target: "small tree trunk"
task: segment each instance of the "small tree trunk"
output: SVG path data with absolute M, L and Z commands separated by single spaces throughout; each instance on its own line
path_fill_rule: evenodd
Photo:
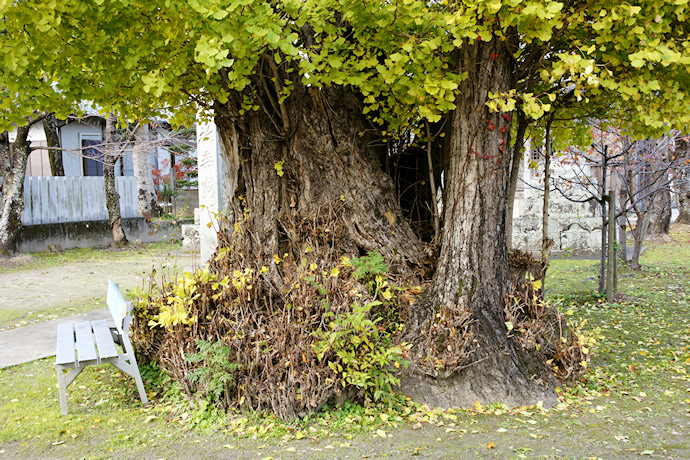
M 63 153 L 59 148 L 61 146 L 57 123 L 54 113 L 48 113 L 45 118 L 43 124 L 46 137 L 46 142 L 48 147 L 50 166 L 52 176 L 64 176 Z
M 617 218 L 617 225 L 619 230 L 619 234 L 618 239 L 620 247 L 620 252 L 619 256 L 623 261 L 627 261 L 627 230 L 628 222 L 625 213 Z M 620 189 L 619 195 L 620 199 L 619 204 L 620 202 L 619 209 L 624 210 L 628 208 L 627 191 L 625 185 L 623 184 Z
M 609 208 L 608 217 L 608 255 L 606 294 L 608 302 L 613 302 L 615 293 L 614 287 L 615 273 L 615 228 L 615 196 L 613 190 L 610 190 L 608 194 L 608 204 Z
M 132 151 L 134 174 L 137 180 L 138 198 L 138 207 L 140 215 L 148 221 L 153 217 L 158 217 L 160 214 L 160 208 L 158 202 L 153 180 L 152 169 L 149 159 L 150 148 L 149 139 L 149 128 L 148 124 L 140 124 L 135 131 L 135 144 Z
M 427 120 L 426 124 L 427 138 L 427 159 L 429 174 L 430 196 L 432 211 L 434 222 L 434 236 L 432 242 L 435 246 L 439 243 L 440 235 L 440 219 L 437 198 L 437 193 L 434 169 L 432 152 L 433 138 L 431 130 L 431 125 Z
M 105 188 L 106 204 L 109 215 L 109 221 L 111 228 L 113 239 L 109 246 L 113 247 L 122 247 L 128 243 L 122 224 L 120 205 L 120 197 L 115 188 L 115 164 L 119 156 L 117 150 L 115 136 L 116 119 L 115 115 L 111 113 L 106 117 L 105 136 L 104 159 L 103 169 Z
M 555 380 L 539 357 L 526 351 L 507 333 L 504 314 L 505 300 L 510 288 L 506 235 L 505 231 L 509 176 L 512 157 L 509 153 L 510 137 L 510 114 L 490 113 L 486 104 L 489 92 L 506 92 L 513 87 L 512 54 L 502 41 L 497 39 L 487 42 L 465 43 L 458 52 L 458 68 L 468 72 L 468 78 L 461 83 L 451 120 L 450 163 L 447 175 L 444 202 L 444 220 L 438 266 L 430 288 L 410 310 L 403 339 L 413 345 L 411 352 L 414 362 L 403 382 L 402 391 L 430 405 L 446 407 L 458 406 L 471 407 L 478 401 L 485 403 L 500 401 L 511 405 L 534 404 L 540 400 L 547 404 L 555 403 Z
M 678 219 L 676 219 L 676 223 L 690 225 L 690 191 L 681 191 L 678 195 Z M 685 174 L 689 177 L 685 181 L 690 181 L 690 172 Z
M 633 270 L 637 270 L 641 268 L 639 261 L 642 245 L 647 233 L 649 222 L 647 213 L 638 213 L 637 223 L 634 232 L 633 230 L 634 243 L 631 261 L 631 267 Z
M 13 255 L 16 251 L 16 239 L 21 226 L 21 217 L 24 207 L 23 196 L 24 180 L 28 158 L 31 151 L 28 139 L 28 134 L 31 124 L 17 128 L 17 137 L 12 150 L 10 150 L 8 132 L 0 133 L 0 164 L 3 182 L 2 187 L 2 206 L 0 210 L 0 255 L 5 257 Z
M 600 184 L 600 198 L 597 200 L 601 207 L 601 236 L 600 261 L 598 287 L 598 292 L 604 292 L 605 288 L 605 277 L 607 238 L 607 229 L 606 225 L 608 217 L 607 214 L 607 201 L 605 196 L 607 188 L 608 162 L 608 146 L 605 146 L 602 158 L 602 178 Z
M 652 204 L 652 210 L 650 218 L 648 233 L 651 235 L 657 235 L 668 234 L 670 230 L 671 218 L 672 211 L 671 208 L 671 194 L 669 189 L 665 185 L 664 187 L 655 194 Z M 663 178 L 659 182 L 666 181 Z
M 551 169 L 550 171 L 552 153 L 551 126 L 555 112 L 552 112 L 549 116 L 546 126 L 545 133 L 545 152 L 544 175 L 544 190 L 542 216 L 542 237 L 541 260 L 546 263 L 548 261 L 550 249 L 554 243 L 549 236 L 549 209 L 550 189 Z
M 508 206 L 506 220 L 506 232 L 508 248 L 512 250 L 513 232 L 513 221 L 514 207 L 520 171 L 520 167 L 522 162 L 524 149 L 524 138 L 528 124 L 527 118 L 519 107 L 516 111 L 517 121 L 516 138 L 512 154 L 512 160 L 508 193 Z
M 690 224 L 690 150 L 688 145 L 688 141 L 686 137 L 679 137 L 676 143 L 677 158 L 686 160 L 680 163 L 680 170 L 675 181 L 678 194 L 678 208 L 679 214 L 676 222 L 682 224 Z

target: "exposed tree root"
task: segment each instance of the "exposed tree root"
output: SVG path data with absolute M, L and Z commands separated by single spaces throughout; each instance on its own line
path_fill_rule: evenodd
M 535 350 L 541 353 L 560 381 L 566 384 L 572 384 L 586 372 L 589 359 L 589 348 L 587 342 L 557 309 L 548 305 L 543 296 L 542 283 L 549 263 L 535 259 L 525 252 L 516 249 L 509 254 L 512 291 L 506 298 L 506 305 L 504 311 L 509 334 L 515 337 L 524 349 L 531 351 Z

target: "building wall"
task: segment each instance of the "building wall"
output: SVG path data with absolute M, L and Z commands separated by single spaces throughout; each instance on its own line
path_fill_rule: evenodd
M 83 139 L 96 140 L 103 140 L 101 127 L 87 123 L 72 121 L 61 128 L 61 140 L 62 146 L 65 150 L 63 154 L 63 163 L 65 171 L 65 176 L 81 176 L 84 174 L 83 163 L 83 159 L 79 152 Z M 134 176 L 132 156 L 126 153 L 123 159 L 122 168 L 120 164 L 122 160 L 118 160 L 115 169 L 117 176 Z
M 81 147 L 81 139 L 102 140 L 102 133 L 100 127 L 80 122 L 71 122 L 61 128 L 61 144 L 63 148 L 63 163 L 65 176 L 83 176 L 83 158 L 77 153 Z
M 598 204 L 592 201 L 581 203 L 574 202 L 564 198 L 557 190 L 551 190 L 549 204 L 549 237 L 554 243 L 550 253 L 555 256 L 596 256 L 600 250 L 601 212 Z M 542 159 L 536 172 L 527 165 L 532 158 L 529 149 L 520 170 L 522 193 L 516 195 L 513 218 L 513 236 L 512 247 L 539 254 L 542 246 L 542 219 L 544 176 Z M 561 163 L 556 156 L 552 161 L 551 176 L 566 179 L 574 178 L 574 165 Z M 567 190 L 568 195 L 580 199 L 589 196 L 583 191 Z M 598 173 L 588 165 L 582 165 L 582 170 L 585 174 L 593 176 Z

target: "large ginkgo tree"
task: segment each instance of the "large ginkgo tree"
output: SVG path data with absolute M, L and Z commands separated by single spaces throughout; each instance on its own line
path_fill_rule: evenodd
M 318 216 L 335 215 L 340 225 L 332 246 L 347 256 L 379 251 L 394 271 L 404 274 L 428 262 L 428 253 L 400 211 L 389 174 L 385 170 L 388 134 L 430 123 L 444 132 L 437 172 L 443 171 L 443 222 L 431 285 L 409 309 L 404 334 L 415 362 L 406 382 L 408 392 L 435 405 L 472 405 L 475 401 L 520 404 L 555 400 L 555 384 L 539 352 L 525 350 L 506 329 L 504 309 L 509 288 L 506 215 L 513 150 L 511 136 L 516 118 L 539 119 L 565 100 L 576 114 L 594 113 L 610 122 L 628 125 L 637 134 L 687 128 L 690 56 L 688 1 L 540 0 L 272 0 L 136 0 L 84 2 L 80 0 L 5 0 L 0 2 L 2 115 L 0 130 L 24 121 L 34 110 L 72 111 L 71 103 L 86 99 L 124 117 L 143 119 L 164 108 L 183 124 L 200 110 L 215 118 L 229 171 L 224 181 L 233 194 L 231 218 L 243 220 L 244 250 L 268 266 L 271 282 L 279 291 L 284 274 L 279 257 L 304 253 L 310 235 L 303 223 Z M 585 134 L 571 136 L 573 141 L 588 142 Z M 447 330 L 429 340 L 429 333 Z

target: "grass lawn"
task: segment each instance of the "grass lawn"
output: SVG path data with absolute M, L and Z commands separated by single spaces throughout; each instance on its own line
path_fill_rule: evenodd
M 588 260 L 553 260 L 545 285 L 548 298 L 597 341 L 587 377 L 574 387 L 560 390 L 560 403 L 555 408 L 509 408 L 499 405 L 463 410 L 442 411 L 411 405 L 395 409 L 350 407 L 324 413 L 288 426 L 268 416 L 235 414 L 227 418 L 197 409 L 175 396 L 151 393 L 153 403 L 144 407 L 139 403 L 133 381 L 111 367 L 88 368 L 68 390 L 69 416 L 61 417 L 52 358 L 0 370 L 0 421 L 0 457 L 17 458 L 40 457 L 75 458 L 184 458 L 188 457 L 261 458 L 396 458 L 414 456 L 441 458 L 690 458 L 690 382 L 687 374 L 690 361 L 690 227 L 673 227 L 670 239 L 650 242 L 641 259 L 644 268 L 636 273 L 621 266 L 617 302 L 606 303 L 596 292 L 597 261 Z M 161 388 L 155 373 L 144 372 L 147 389 Z

